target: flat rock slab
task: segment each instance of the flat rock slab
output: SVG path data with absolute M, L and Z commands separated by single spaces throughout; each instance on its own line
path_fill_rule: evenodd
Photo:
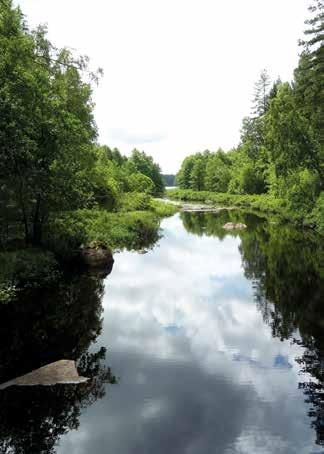
M 222 227 L 226 230 L 242 230 L 247 228 L 247 226 L 245 224 L 241 223 L 235 223 L 229 222 L 231 223 L 227 223 Z
M 35 370 L 25 375 L 24 375 L 0 385 L 0 391 L 11 386 L 34 386 L 39 385 L 50 386 L 58 384 L 77 384 L 86 382 L 89 378 L 79 376 L 74 361 L 70 360 L 60 360 Z
M 223 208 L 216 208 L 200 205 L 202 206 L 196 205 L 184 205 L 181 207 L 181 211 L 186 212 L 203 212 L 218 213 L 223 210 L 221 209 Z
M 211 201 L 207 201 L 207 203 L 203 204 L 204 203 L 197 204 L 199 203 L 190 203 L 182 201 L 177 200 L 165 199 L 156 198 L 156 200 L 167 203 L 171 204 L 178 207 L 180 211 L 185 212 L 202 213 L 200 212 L 218 213 L 222 211 L 226 211 L 232 210 L 237 208 L 233 207 L 223 207 L 211 206 L 215 203 Z

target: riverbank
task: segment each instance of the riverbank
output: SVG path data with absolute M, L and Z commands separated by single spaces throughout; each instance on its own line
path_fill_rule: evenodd
M 94 242 L 99 243 L 113 251 L 122 249 L 133 250 L 144 248 L 148 248 L 154 244 L 159 237 L 159 230 L 161 218 L 173 215 L 178 209 L 171 205 L 162 203 L 151 199 L 146 209 L 138 210 L 140 209 L 111 212 L 104 209 L 85 209 L 65 214 L 55 220 L 51 227 L 46 243 L 49 249 L 54 251 L 64 258 L 69 253 L 82 244 L 88 245 Z
M 197 191 L 181 189 L 171 189 L 166 192 L 168 198 L 172 201 L 202 203 L 210 207 L 217 207 L 221 206 L 228 207 L 239 208 L 265 215 L 269 218 L 293 223 L 304 227 L 313 228 L 319 234 L 324 235 L 324 199 L 320 197 L 318 203 L 314 210 L 307 214 L 301 211 L 297 212 L 290 209 L 288 203 L 285 199 L 276 198 L 268 194 L 252 195 L 243 195 L 223 193 L 215 193 L 207 191 Z
M 145 205 L 140 206 L 133 204 L 125 205 L 120 211 L 110 212 L 102 208 L 83 209 L 64 213 L 48 223 L 41 246 L 35 247 L 25 245 L 23 240 L 18 238 L 2 245 L 0 252 L 0 303 L 7 303 L 14 299 L 19 291 L 34 288 L 48 288 L 54 286 L 61 277 L 62 269 L 83 266 L 81 251 L 82 247 L 104 248 L 111 251 L 151 249 L 160 237 L 160 223 L 162 218 L 170 216 L 178 211 L 177 207 L 154 199 L 150 197 Z

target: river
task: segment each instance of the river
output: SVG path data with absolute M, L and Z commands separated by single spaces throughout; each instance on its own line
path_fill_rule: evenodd
M 279 226 L 255 215 L 224 211 L 220 213 L 181 213 L 162 221 L 162 237 L 153 248 L 145 253 L 123 252 L 116 254 L 113 272 L 104 279 L 97 276 L 80 276 L 62 285 L 57 294 L 40 294 L 36 312 L 30 317 L 30 307 L 35 307 L 35 299 L 28 298 L 20 308 L 2 314 L 1 338 L 6 340 L 0 350 L 3 381 L 40 365 L 63 358 L 77 360 L 82 375 L 94 377 L 91 385 L 59 385 L 51 387 L 13 387 L 0 394 L 0 452 L 78 454 L 246 454 L 307 454 L 324 452 L 324 320 L 323 243 L 309 232 L 299 232 L 289 225 Z M 248 229 L 238 232 L 226 232 L 222 226 L 232 220 L 245 223 Z

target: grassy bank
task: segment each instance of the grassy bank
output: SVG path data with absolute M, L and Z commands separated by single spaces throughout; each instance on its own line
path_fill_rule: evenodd
M 160 222 L 162 218 L 174 214 L 177 210 L 174 206 L 157 201 L 151 198 L 144 198 L 139 195 L 130 200 L 125 199 L 124 205 L 120 207 L 119 211 L 113 212 L 109 212 L 104 209 L 84 209 L 66 213 L 61 216 L 56 218 L 49 226 L 48 234 L 45 238 L 45 244 L 48 249 L 53 251 L 58 255 L 64 259 L 68 259 L 71 254 L 78 249 L 81 244 L 87 245 L 93 242 L 100 243 L 113 250 L 125 249 L 130 250 L 134 250 L 144 248 L 148 248 L 155 244 L 159 237 Z
M 324 197 L 320 197 L 314 210 L 308 213 L 301 210 L 297 211 L 292 210 L 287 200 L 276 198 L 268 194 L 254 195 L 242 195 L 223 193 L 217 193 L 206 191 L 197 191 L 181 189 L 172 189 L 167 191 L 167 197 L 173 200 L 188 202 L 198 202 L 212 205 L 216 205 L 236 207 L 265 214 L 269 217 L 274 217 L 281 220 L 293 222 L 300 225 L 314 228 L 319 234 L 324 235 Z
M 167 197 L 172 200 L 176 200 L 188 202 L 199 202 L 213 205 L 214 204 L 225 206 L 230 206 L 244 208 L 250 208 L 255 210 L 284 216 L 286 212 L 286 202 L 282 199 L 276 199 L 264 194 L 262 195 L 242 195 L 223 193 L 215 193 L 207 191 L 198 191 L 179 189 L 172 189 L 167 191 Z
M 122 249 L 135 250 L 152 247 L 160 237 L 160 223 L 162 218 L 174 214 L 178 209 L 172 205 L 162 202 L 140 194 L 135 194 L 127 197 L 117 212 L 109 212 L 102 208 L 84 209 L 65 213 L 52 219 L 48 224 L 43 240 L 42 248 L 28 247 L 23 247 L 23 241 L 19 239 L 7 244 L 0 253 L 0 303 L 8 303 L 16 298 L 20 291 L 37 288 L 47 288 L 55 285 L 61 275 L 60 271 L 62 263 L 77 259 L 80 246 L 95 243 L 104 245 L 113 251 Z

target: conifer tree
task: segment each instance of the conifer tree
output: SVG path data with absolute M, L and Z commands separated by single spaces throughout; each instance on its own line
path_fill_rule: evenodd
M 270 78 L 265 68 L 261 73 L 258 81 L 256 82 L 255 87 L 253 103 L 253 109 L 252 114 L 258 117 L 264 115 L 266 112 L 268 107 L 269 97 Z

